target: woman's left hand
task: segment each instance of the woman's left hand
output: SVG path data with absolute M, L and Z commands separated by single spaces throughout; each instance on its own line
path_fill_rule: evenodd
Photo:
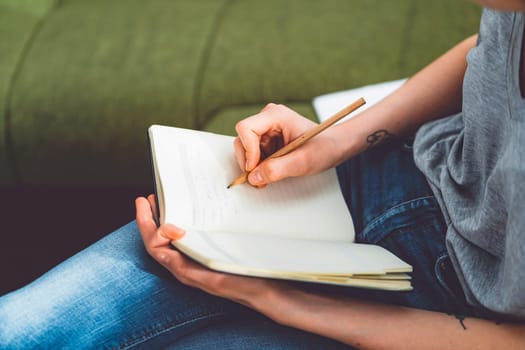
M 488 320 L 469 318 L 460 323 L 453 315 L 393 305 L 369 302 L 362 300 L 319 295 L 299 290 L 286 283 L 273 280 L 240 276 L 214 272 L 189 259 L 169 246 L 172 240 L 180 239 L 185 231 L 172 225 L 157 226 L 153 218 L 156 208 L 154 202 L 154 198 L 151 194 L 148 199 L 141 197 L 136 200 L 136 218 L 147 252 L 183 283 L 201 289 L 211 294 L 226 298 L 252 308 L 279 323 L 334 339 L 358 348 L 377 349 L 461 349 L 522 349 L 525 341 L 525 325 L 517 323 L 496 324 Z
M 290 289 L 286 283 L 266 279 L 254 278 L 215 272 L 193 261 L 171 247 L 170 242 L 181 238 L 186 234 L 184 230 L 173 225 L 165 224 L 157 227 L 154 217 L 156 210 L 154 196 L 150 195 L 147 199 L 143 197 L 136 198 L 136 221 L 147 251 L 152 257 L 172 273 L 174 277 L 184 284 L 201 289 L 207 293 L 229 299 L 265 313 L 265 308 L 268 304 L 268 297 L 278 292 Z

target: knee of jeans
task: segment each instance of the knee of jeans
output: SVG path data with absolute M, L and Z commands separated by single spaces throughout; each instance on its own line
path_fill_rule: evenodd
M 52 340 L 61 326 L 56 322 L 56 312 L 43 312 L 31 298 L 27 298 L 28 291 L 23 290 L 14 292 L 0 298 L 0 349 L 21 349 L 52 348 L 56 342 Z M 42 299 L 47 299 L 52 296 L 42 296 Z
M 0 349 L 8 349 L 59 348 L 67 342 L 73 341 L 88 329 L 102 328 L 99 315 L 104 313 L 105 321 L 109 322 L 120 317 L 117 306 L 124 302 L 124 295 L 136 294 L 140 291 L 146 294 L 155 290 L 158 279 L 150 271 L 146 271 L 140 264 L 140 259 L 131 260 L 116 250 L 114 252 L 104 251 L 98 246 L 84 251 L 63 263 L 26 287 L 0 298 Z
M 70 275 L 49 276 L 7 296 L 0 298 L 0 349 L 56 349 L 68 347 L 72 344 L 81 344 L 86 334 L 90 334 L 90 342 L 96 343 L 107 336 L 104 332 L 108 324 L 118 324 L 118 320 L 122 317 L 120 313 L 127 292 L 131 293 L 131 281 L 112 277 L 103 278 L 104 273 L 100 272 L 99 276 L 84 274 L 79 271 L 78 277 L 74 278 Z M 94 262 L 91 269 L 96 270 L 101 266 Z M 119 271 L 124 273 L 124 269 L 116 267 Z M 147 292 L 152 290 L 144 288 Z

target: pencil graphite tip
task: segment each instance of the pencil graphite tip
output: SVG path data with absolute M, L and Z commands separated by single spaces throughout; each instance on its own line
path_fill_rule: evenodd
M 237 185 L 247 182 L 248 174 L 249 173 L 245 172 L 243 174 L 231 182 L 227 187 L 228 189 Z
M 228 185 L 227 188 L 228 189 L 229 189 L 239 184 L 241 182 L 235 181 L 234 181 Z

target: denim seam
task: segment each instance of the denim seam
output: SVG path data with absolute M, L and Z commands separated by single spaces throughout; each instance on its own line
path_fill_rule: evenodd
M 449 254 L 446 250 L 445 252 L 441 253 L 436 260 L 434 267 L 434 274 L 439 284 L 445 291 L 448 295 L 451 301 L 455 305 L 448 305 L 452 309 L 456 309 L 456 312 L 450 311 L 449 314 L 457 314 L 460 308 L 464 308 L 463 303 L 459 299 L 457 294 L 453 291 L 449 285 L 444 279 L 444 271 L 440 269 L 440 265 L 444 258 L 449 258 Z M 467 314 L 469 312 L 465 311 L 459 313 L 463 315 Z
M 444 279 L 444 276 L 441 275 L 443 274 L 440 268 L 440 264 L 443 260 L 444 258 L 448 257 L 448 252 L 445 251 L 440 254 L 436 260 L 434 266 L 434 273 L 438 282 L 447 292 L 451 297 L 455 296 L 454 294 Z
M 205 315 L 198 317 L 193 318 L 189 320 L 179 323 L 170 322 L 163 326 L 147 332 L 143 334 L 134 340 L 125 343 L 115 348 L 116 349 L 123 350 L 130 349 L 140 344 L 142 344 L 162 334 L 198 321 L 205 319 L 210 319 L 225 315 L 225 313 L 221 312 L 217 312 L 217 313 Z
M 382 223 L 387 219 L 402 211 L 397 210 L 400 209 L 408 204 L 423 200 L 430 199 L 434 198 L 434 196 L 424 196 L 409 200 L 396 205 L 390 208 L 385 210 L 382 214 L 375 218 L 367 225 L 363 229 L 360 234 L 364 235 L 372 230 Z

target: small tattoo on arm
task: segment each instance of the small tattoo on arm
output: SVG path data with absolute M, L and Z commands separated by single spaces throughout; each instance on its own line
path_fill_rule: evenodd
M 390 133 L 386 130 L 384 129 L 380 129 L 369 135 L 367 137 L 368 148 L 370 148 L 380 144 L 389 139 L 395 136 L 395 135 Z

